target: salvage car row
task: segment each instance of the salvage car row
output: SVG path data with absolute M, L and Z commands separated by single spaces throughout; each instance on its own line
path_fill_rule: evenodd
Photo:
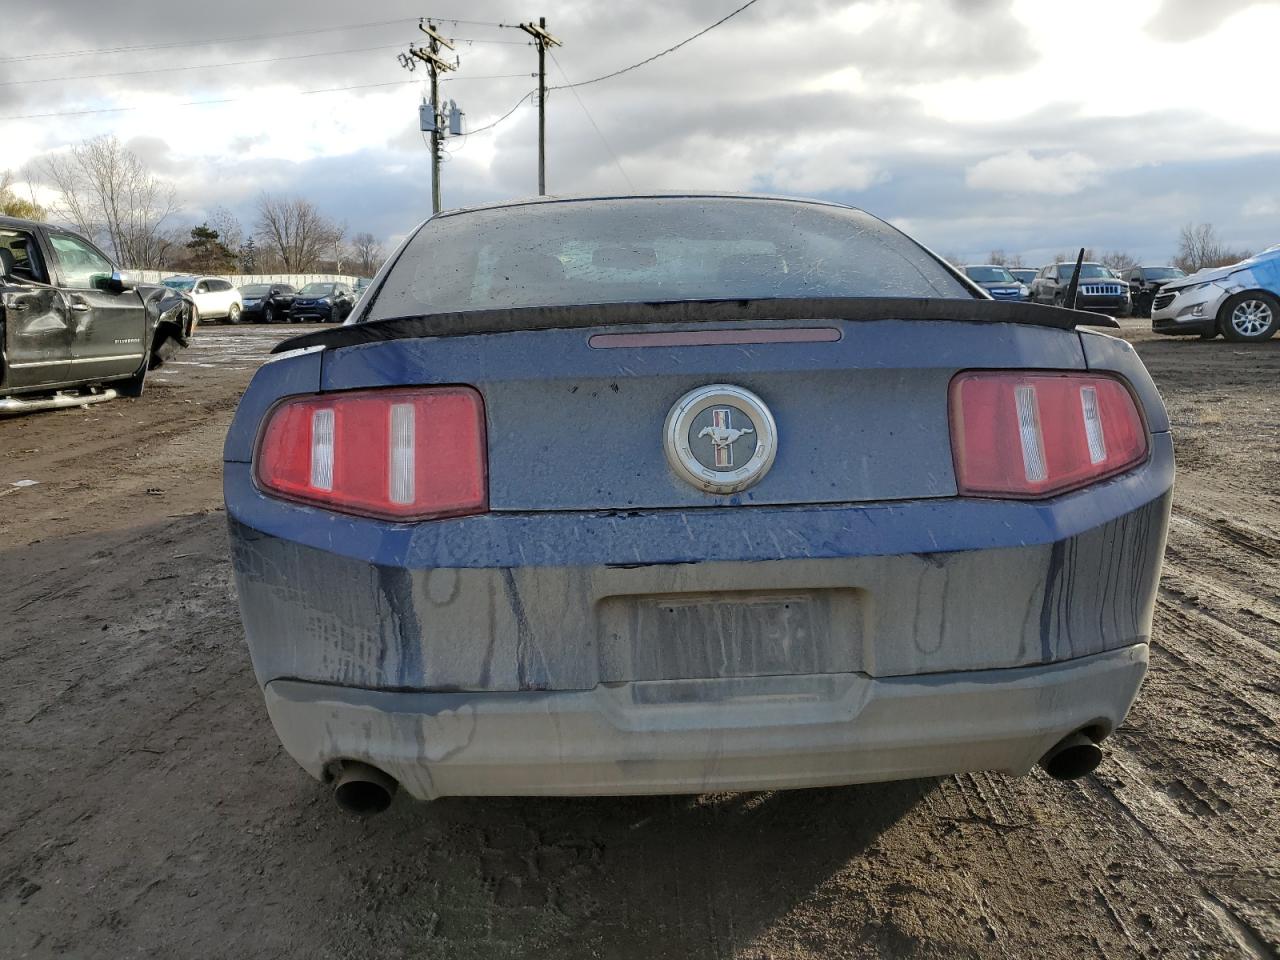
M 1133 266 L 1122 276 L 1098 262 L 1081 262 L 1074 295 L 1070 288 L 1077 264 L 1059 261 L 1036 270 L 1010 269 L 1000 265 L 967 265 L 962 268 L 966 276 L 995 299 L 1071 307 L 1114 316 L 1151 316 L 1153 333 L 1172 335 L 1193 335 L 1207 340 L 1221 336 L 1236 342 L 1265 341 L 1280 331 L 1280 244 L 1238 263 L 1201 270 L 1189 276 L 1173 266 Z
M 192 300 L 199 320 L 224 320 L 232 324 L 244 321 L 279 322 L 342 322 L 349 315 L 357 300 L 362 284 L 358 281 L 355 286 L 342 282 L 311 282 L 298 289 L 287 283 L 254 283 L 235 287 L 227 280 L 214 276 L 177 275 L 161 280 L 164 286 L 185 292 Z

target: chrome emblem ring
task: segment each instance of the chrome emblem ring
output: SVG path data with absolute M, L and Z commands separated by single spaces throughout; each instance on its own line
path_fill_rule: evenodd
M 678 477 L 705 492 L 727 494 L 744 490 L 763 478 L 774 462 L 777 443 L 776 424 L 768 408 L 760 398 L 743 388 L 725 384 L 711 384 L 693 390 L 681 397 L 668 413 L 664 429 L 664 444 L 668 460 Z

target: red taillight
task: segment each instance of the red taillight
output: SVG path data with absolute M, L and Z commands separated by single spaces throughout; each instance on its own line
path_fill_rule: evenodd
M 1132 395 L 1123 383 L 1111 377 L 1073 374 L 1008 372 L 969 372 L 954 377 L 950 389 L 951 433 L 958 488 L 961 495 L 1033 498 L 1057 495 L 1129 469 L 1147 458 L 1148 434 Z
M 417 520 L 480 513 L 487 509 L 486 459 L 483 402 L 478 392 L 468 387 L 431 387 L 423 388 L 358 391 L 285 400 L 272 411 L 261 434 L 255 460 L 255 477 L 261 489 L 276 495 L 350 513 L 399 520 Z

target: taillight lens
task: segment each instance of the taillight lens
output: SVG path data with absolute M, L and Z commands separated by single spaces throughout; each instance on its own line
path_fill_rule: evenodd
M 1048 497 L 1084 486 L 1133 467 L 1147 458 L 1148 432 L 1129 389 L 1118 379 L 1092 375 L 1012 372 L 968 372 L 953 378 L 950 390 L 951 433 L 958 488 L 962 495 L 1026 498 Z
M 293 398 L 274 407 L 262 431 L 255 458 L 255 477 L 260 488 L 272 494 L 344 512 L 396 520 L 418 520 L 481 513 L 487 509 L 486 459 L 483 402 L 478 392 L 468 387 L 431 387 L 410 389 L 372 390 Z

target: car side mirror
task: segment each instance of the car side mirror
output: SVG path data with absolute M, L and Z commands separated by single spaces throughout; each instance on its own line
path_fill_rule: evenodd
M 119 293 L 134 290 L 137 285 L 137 279 L 132 273 L 116 269 L 109 275 L 95 277 L 93 285 L 98 289 L 114 293 Z

